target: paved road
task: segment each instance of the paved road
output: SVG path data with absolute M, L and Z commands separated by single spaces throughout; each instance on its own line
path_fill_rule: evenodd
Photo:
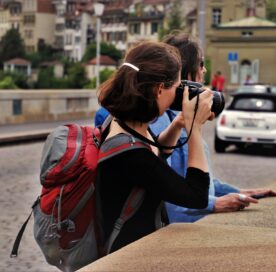
M 30 212 L 30 208 L 33 202 L 40 191 L 40 186 L 38 177 L 39 169 L 39 162 L 43 143 L 39 142 L 19 145 L 0 147 L 0 164 L 1 168 L 0 175 L 0 184 L 1 188 L 0 201 L 1 212 L 0 219 L 0 272 L 24 272 L 28 271 L 35 272 L 49 272 L 58 270 L 46 264 L 41 253 L 32 236 L 32 230 L 33 220 L 30 221 L 23 238 L 18 259 L 9 259 L 11 247 L 19 228 L 27 217 Z M 214 154 L 213 147 L 213 130 L 214 122 L 211 122 L 205 130 L 206 139 L 210 146 L 215 175 L 225 180 L 230 181 L 237 186 L 246 187 L 251 187 L 267 185 L 276 180 L 275 156 L 266 156 L 265 154 L 251 155 L 247 153 L 239 153 L 232 151 L 226 154 Z
M 229 147 L 228 152 L 223 154 L 216 154 L 213 145 L 215 121 L 213 121 L 208 123 L 204 131 L 204 136 L 208 144 L 210 150 L 214 175 L 216 177 L 224 181 L 240 187 L 241 188 L 254 188 L 271 184 L 271 182 L 276 181 L 276 169 L 275 165 L 276 159 L 276 152 L 269 149 L 257 149 L 249 148 L 243 151 L 238 150 L 233 147 Z

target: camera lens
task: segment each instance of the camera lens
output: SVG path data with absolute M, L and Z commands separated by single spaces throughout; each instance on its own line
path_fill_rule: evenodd
M 189 88 L 189 98 L 190 100 L 194 98 L 197 94 L 199 94 L 205 90 L 200 89 L 201 84 L 197 82 L 188 81 L 186 80 L 182 80 L 182 86 L 177 88 L 175 98 L 173 103 L 171 104 L 170 109 L 180 111 L 182 111 L 182 104 L 183 96 L 184 86 L 188 86 Z M 225 100 L 223 94 L 220 92 L 212 91 L 213 93 L 213 102 L 212 106 L 211 111 L 214 112 L 215 116 L 217 116 L 221 113 L 224 108 L 225 104 Z
M 223 94 L 221 92 L 213 91 L 212 90 L 213 96 L 213 102 L 212 106 L 211 111 L 215 113 L 215 116 L 217 116 L 223 111 L 225 104 L 225 100 Z

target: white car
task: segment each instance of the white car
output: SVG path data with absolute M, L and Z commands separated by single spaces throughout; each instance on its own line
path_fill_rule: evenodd
M 225 150 L 229 145 L 234 144 L 238 147 L 242 147 L 246 144 L 254 144 L 275 148 L 276 146 L 276 93 L 246 93 L 238 92 L 233 95 L 233 99 L 223 112 L 219 116 L 216 124 L 215 139 L 215 151 L 219 153 L 225 152 Z

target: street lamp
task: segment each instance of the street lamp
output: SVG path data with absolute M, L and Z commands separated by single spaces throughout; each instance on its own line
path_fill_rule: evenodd
M 97 29 L 96 34 L 96 88 L 100 87 L 99 86 L 100 80 L 100 43 L 101 39 L 100 30 L 101 19 L 100 17 L 102 16 L 104 9 L 104 4 L 99 3 L 95 3 L 94 6 L 94 10 L 96 17 L 96 25 Z

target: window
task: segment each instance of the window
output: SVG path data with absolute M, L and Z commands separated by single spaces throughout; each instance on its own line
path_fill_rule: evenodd
M 221 22 L 221 9 L 219 8 L 213 8 L 212 13 L 212 24 L 215 26 L 219 25 Z
M 65 38 L 65 44 L 67 45 L 71 45 L 72 43 L 72 35 L 71 34 L 67 34 Z
M 33 37 L 33 31 L 31 30 L 25 30 L 24 32 L 26 40 L 27 39 L 32 39 Z
M 132 23 L 134 24 L 130 24 L 130 32 L 132 35 L 135 34 L 140 34 L 140 24 L 138 23 Z
M 242 37 L 250 37 L 254 34 L 253 33 L 252 31 L 244 31 L 240 34 L 242 34 Z
M 156 22 L 152 22 L 151 25 L 151 34 L 154 34 L 158 32 L 158 23 Z
M 27 46 L 25 47 L 27 52 L 30 53 L 34 52 L 34 46 Z
M 34 24 L 35 22 L 35 15 L 27 15 L 25 16 L 24 16 L 23 20 L 24 24 Z
M 56 36 L 55 40 L 55 44 L 58 48 L 62 48 L 64 45 L 64 40 L 62 36 Z
M 56 31 L 59 31 L 57 32 L 62 31 L 64 30 L 64 24 L 60 23 L 62 24 L 56 24 Z
M 272 100 L 260 98 L 241 98 L 237 100 L 236 101 L 233 108 L 237 110 L 256 111 L 264 111 L 273 112 L 274 106 L 274 104 Z
M 12 104 L 13 110 L 13 115 L 21 115 L 22 113 L 22 100 L 18 99 L 16 99 L 12 101 L 14 102 Z

